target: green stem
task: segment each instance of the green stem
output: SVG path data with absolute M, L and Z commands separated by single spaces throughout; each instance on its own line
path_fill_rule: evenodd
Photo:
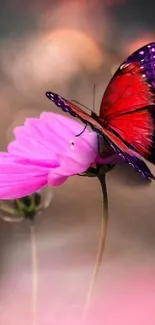
M 93 291 L 96 283 L 97 278 L 100 268 L 102 261 L 103 254 L 105 247 L 106 235 L 107 231 L 108 219 L 109 212 L 108 214 L 108 197 L 106 185 L 106 174 L 100 173 L 97 176 L 100 182 L 102 191 L 103 201 L 103 211 L 101 228 L 99 240 L 97 255 L 95 264 L 91 278 L 90 284 L 88 290 L 85 303 L 84 310 L 82 317 L 82 324 L 84 324 L 86 317 L 87 311 L 90 305 L 92 298 Z
M 32 270 L 33 274 L 32 279 L 32 287 L 33 285 L 32 294 L 32 309 L 33 321 L 33 325 L 37 325 L 37 321 L 36 316 L 37 315 L 36 310 L 37 305 L 38 289 L 38 264 L 37 249 L 36 238 L 35 234 L 35 230 L 33 221 L 32 220 L 30 227 L 31 246 L 32 250 Z

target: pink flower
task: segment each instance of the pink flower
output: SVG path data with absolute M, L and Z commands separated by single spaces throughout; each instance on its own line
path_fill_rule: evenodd
M 103 161 L 98 155 L 97 137 L 95 133 L 91 132 L 86 129 L 83 134 L 78 137 L 74 137 L 82 131 L 83 127 L 80 123 L 58 114 L 44 112 L 40 116 L 40 118 L 32 118 L 26 119 L 24 126 L 16 127 L 14 131 L 15 136 L 15 140 L 8 145 L 8 153 L 0 153 L 0 199 L 14 199 L 29 195 L 46 185 L 57 186 L 64 183 L 70 175 L 71 176 L 85 172 L 91 164 L 98 162 L 103 163 Z

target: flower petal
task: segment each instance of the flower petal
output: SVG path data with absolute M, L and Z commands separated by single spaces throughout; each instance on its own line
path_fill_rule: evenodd
M 82 142 L 96 152 L 97 152 L 97 137 L 96 133 L 92 132 L 90 132 L 87 128 L 79 137 L 75 137 L 84 129 L 84 125 L 79 123 L 72 119 L 63 116 L 63 115 L 47 112 L 45 112 L 40 115 L 40 119 L 44 121 L 48 125 L 50 130 L 52 130 L 59 140 L 59 138 L 60 138 L 67 143 L 79 138 Z
M 8 146 L 8 152 L 12 154 L 13 155 L 21 157 L 28 159 L 29 163 L 31 161 L 33 164 L 40 165 L 48 167 L 54 167 L 59 165 L 58 159 L 56 157 L 52 150 L 47 149 L 45 145 L 42 145 L 38 139 L 34 137 L 34 133 L 33 130 L 31 134 L 28 133 L 26 128 L 24 127 L 19 127 L 15 129 L 15 133 L 17 133 L 17 140 L 11 142 Z
M 7 175 L 10 177 L 10 175 L 15 175 L 24 174 L 34 176 L 43 176 L 48 174 L 49 168 L 47 167 L 37 166 L 30 164 L 28 164 L 27 160 L 23 159 L 19 158 L 21 157 L 16 157 L 9 154 L 5 156 L 1 155 L 0 156 L 0 176 Z
M 73 175 L 79 173 L 84 172 L 95 159 L 97 154 L 97 137 L 95 133 L 91 133 L 86 129 L 81 136 L 77 137 L 75 136 L 81 132 L 83 126 L 79 123 L 64 116 L 52 113 L 41 113 L 40 119 L 32 118 L 26 120 L 24 126 L 15 128 L 14 132 L 15 134 L 16 140 L 11 143 L 8 147 L 8 151 L 12 154 L 20 156 L 26 159 L 34 164 L 51 167 L 59 167 L 58 174 L 65 176 Z M 55 161 L 55 165 L 50 165 L 51 161 Z M 73 141 L 74 145 L 71 145 Z M 56 162 L 59 161 L 59 164 Z
M 91 163 L 91 160 L 87 160 L 82 162 L 77 161 L 76 156 L 73 157 L 69 156 L 71 157 L 66 157 L 62 159 L 61 158 L 61 162 L 60 167 L 55 168 L 53 171 L 54 174 L 59 174 L 65 176 L 70 176 L 82 173 L 86 171 L 89 167 Z
M 1 181 L 0 188 L 0 198 L 8 200 L 9 199 L 15 199 L 23 197 L 31 194 L 37 191 L 43 187 L 47 184 L 47 177 L 29 178 L 27 176 L 26 180 L 24 179 L 20 181 L 17 179 L 13 177 L 13 180 L 11 177 L 9 183 L 4 177 L 3 180 L 0 176 L 0 183 Z
M 91 147 L 95 155 L 97 143 L 96 139 L 96 135 L 91 133 L 87 130 L 78 138 L 75 137 L 81 130 L 82 125 L 76 122 L 72 123 L 79 127 L 75 127 L 71 133 L 69 122 L 73 121 L 65 117 L 61 116 L 60 117 L 55 114 L 49 113 L 48 118 L 46 121 L 39 119 L 27 119 L 23 127 L 15 127 L 14 133 L 17 140 L 8 145 L 8 151 L 13 154 L 18 155 L 22 155 L 22 157 L 40 157 L 40 149 L 42 153 L 42 157 L 51 157 L 55 158 L 57 154 L 59 155 L 63 151 L 70 152 L 70 145 L 73 140 L 82 144 L 82 148 L 86 149 Z M 66 120 L 67 119 L 68 123 L 63 128 L 62 120 Z
M 66 181 L 68 177 L 66 176 L 64 176 L 54 173 L 51 171 L 48 176 L 48 184 L 54 187 L 57 186 L 61 185 Z
M 19 198 L 24 196 L 29 195 L 36 191 L 40 189 L 47 184 L 47 180 L 49 168 L 45 167 L 37 167 L 33 165 L 29 164 L 24 160 L 19 159 L 21 158 L 14 157 L 7 153 L 0 153 L 0 199 L 12 199 Z

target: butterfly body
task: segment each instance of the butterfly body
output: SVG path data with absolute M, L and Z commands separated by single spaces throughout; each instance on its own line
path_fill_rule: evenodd
M 89 115 L 80 108 L 71 102 L 52 92 L 47 92 L 45 95 L 64 111 L 79 119 L 84 123 L 88 125 L 98 134 L 104 137 L 109 143 L 111 147 L 127 161 L 132 163 L 134 160 L 136 169 L 137 159 L 138 157 L 142 157 L 155 164 L 155 43 L 150 43 L 130 55 L 120 66 L 112 78 L 106 90 L 105 91 L 101 102 L 99 115 L 97 115 L 93 112 Z
M 99 118 L 101 117 L 97 115 L 97 114 L 93 112 L 92 111 L 91 116 L 100 126 L 104 128 L 108 128 L 108 120 L 105 118 Z

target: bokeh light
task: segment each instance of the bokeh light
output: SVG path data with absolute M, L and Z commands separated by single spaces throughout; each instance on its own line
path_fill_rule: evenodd
M 7 76 L 11 79 L 15 87 L 21 92 L 27 92 L 34 91 L 47 83 L 52 82 L 52 84 L 64 83 L 84 70 L 85 72 L 90 71 L 94 71 L 102 65 L 103 59 L 103 54 L 98 44 L 88 35 L 80 31 L 68 29 L 57 29 L 47 33 L 32 37 L 32 39 L 26 40 L 23 44 L 17 43 L 15 47 L 10 46 L 7 54 L 5 51 L 2 59 L 3 63 L 3 70 Z

